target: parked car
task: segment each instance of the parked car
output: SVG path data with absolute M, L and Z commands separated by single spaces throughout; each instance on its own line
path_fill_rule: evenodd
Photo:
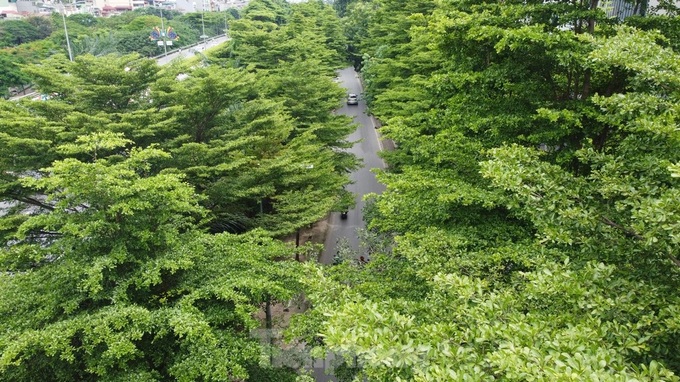
M 358 103 L 358 95 L 353 93 L 349 93 L 347 97 L 347 105 L 357 105 Z

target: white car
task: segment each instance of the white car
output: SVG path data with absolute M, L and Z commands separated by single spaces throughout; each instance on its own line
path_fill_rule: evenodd
M 347 105 L 357 105 L 358 103 L 358 95 L 353 93 L 349 93 L 347 97 Z

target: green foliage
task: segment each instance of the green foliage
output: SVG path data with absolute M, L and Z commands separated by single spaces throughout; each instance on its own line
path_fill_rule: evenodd
M 2 95 L 6 95 L 9 87 L 21 86 L 29 82 L 25 74 L 22 73 L 20 67 L 17 65 L 23 63 L 4 51 L 0 51 L 0 66 L 4 68 L 0 75 L 0 91 Z
M 174 21 L 180 22 L 187 25 L 188 28 L 196 32 L 201 36 L 205 30 L 205 35 L 211 37 L 224 34 L 225 24 L 228 16 L 223 13 L 213 12 L 208 12 L 200 13 L 196 12 L 194 13 L 186 13 L 174 19 Z
M 677 224 L 678 171 L 678 55 L 672 40 L 674 19 L 666 16 L 628 21 L 651 31 L 614 26 L 593 3 L 438 2 L 385 0 L 350 4 L 345 24 L 357 56 L 363 57 L 362 73 L 369 105 L 382 122 L 381 132 L 398 144 L 395 152 L 384 154 L 391 167 L 377 176 L 387 190 L 375 198 L 366 214 L 371 229 L 395 239 L 391 246 L 382 246 L 365 267 L 344 263 L 324 270 L 310 270 L 308 295 L 314 306 L 303 332 L 321 335 L 325 350 L 357 357 L 361 368 L 357 378 L 371 381 L 494 380 L 677 380 L 680 372 L 678 317 L 680 270 Z
M 14 46 L 40 39 L 42 38 L 42 32 L 34 25 L 28 21 L 20 20 L 5 20 L 0 22 L 0 47 Z
M 150 57 L 158 55 L 162 50 L 148 38 L 153 28 L 161 25 L 158 8 L 147 7 L 107 18 L 98 18 L 88 14 L 74 14 L 67 17 L 66 22 L 73 54 L 78 55 L 91 54 L 97 56 L 111 54 L 122 54 L 137 53 L 143 56 Z M 15 46 L 25 62 L 36 63 L 40 60 L 56 53 L 59 47 L 63 55 L 68 57 L 66 39 L 61 14 L 55 13 L 49 17 L 33 16 L 23 21 L 11 21 L 0 23 L 0 30 L 6 30 L 1 34 L 6 40 L 0 39 L 0 46 Z M 200 29 L 190 23 L 185 23 L 177 11 L 166 10 L 163 15 L 166 27 L 172 27 L 180 37 L 173 46 L 180 46 L 197 43 Z M 223 34 L 225 19 L 221 14 L 210 13 L 207 19 L 213 35 Z M 36 42 L 49 47 L 49 51 L 42 50 L 39 55 L 33 54 L 27 58 L 26 54 L 39 47 Z M 21 59 L 12 63 L 22 63 Z
M 321 195 L 309 188 L 323 187 L 316 192 L 329 192 L 332 199 L 346 181 L 344 176 L 334 175 L 332 152 L 320 145 L 311 133 L 294 139 L 291 120 L 279 104 L 265 99 L 253 99 L 254 76 L 242 70 L 209 68 L 191 71 L 191 75 L 180 82 L 172 80 L 161 86 L 158 101 L 162 105 L 171 105 L 176 112 L 175 118 L 182 140 L 167 143 L 173 147 L 176 159 L 171 165 L 186 172 L 190 181 L 210 196 L 209 204 L 218 217 L 217 224 L 231 226 L 231 230 L 238 231 L 261 224 L 278 233 L 289 233 L 320 218 L 331 208 L 329 204 L 320 200 Z M 304 190 L 311 192 L 304 194 L 306 198 L 317 197 L 316 204 L 307 200 L 298 200 L 296 206 L 290 204 L 297 193 Z M 257 216 L 258 207 L 265 200 L 271 203 L 266 216 Z M 307 209 L 319 209 L 303 219 L 298 214 Z M 283 214 L 283 218 L 276 218 L 270 213 Z M 308 173 L 300 178 L 302 172 Z
M 559 266 L 525 274 L 530 287 L 520 293 L 512 289 L 488 291 L 484 282 L 463 276 L 441 274 L 430 279 L 433 290 L 424 302 L 391 300 L 378 304 L 354 297 L 357 302 L 347 304 L 332 315 L 324 340 L 333 347 L 351 351 L 359 355 L 369 379 L 418 380 L 491 380 L 499 378 L 510 380 L 523 379 L 530 375 L 539 379 L 562 380 L 580 380 L 584 375 L 601 380 L 657 380 L 676 379 L 672 374 L 654 361 L 644 368 L 626 366 L 626 354 L 635 355 L 643 348 L 646 336 L 638 332 L 645 324 L 602 323 L 602 317 L 626 314 L 628 309 L 637 310 L 635 302 L 626 302 L 631 294 L 640 293 L 641 286 L 634 283 L 620 285 L 622 289 L 611 294 L 609 270 L 602 265 L 590 264 L 580 273 L 572 273 Z M 612 336 L 619 336 L 620 343 L 605 340 Z M 590 305 L 594 299 L 602 302 Z
M 290 255 L 292 248 L 256 233 L 242 236 L 209 236 L 199 233 L 197 225 L 206 212 L 196 204 L 200 197 L 176 175 L 166 174 L 146 176 L 154 163 L 168 154 L 156 149 L 132 149 L 124 160 L 99 158 L 90 164 L 71 159 L 56 162 L 46 171 L 51 175 L 39 179 L 25 178 L 23 182 L 45 192 L 52 207 L 49 213 L 30 217 L 19 229 L 14 246 L 2 250 L 0 261 L 4 271 L 0 279 L 0 312 L 9 319 L 2 322 L 0 373 L 5 380 L 30 381 L 45 375 L 54 376 L 49 380 L 106 378 L 113 379 L 142 378 L 146 380 L 226 380 L 245 377 L 260 357 L 259 344 L 249 337 L 249 330 L 257 326 L 251 314 L 265 299 L 286 300 L 299 291 L 297 262 L 273 262 Z M 92 153 L 91 142 L 100 141 L 96 146 L 112 149 L 127 142 L 100 136 L 82 140 L 82 150 Z M 31 257 L 19 256 L 34 252 Z
M 36 63 L 43 59 L 44 59 L 56 53 L 60 48 L 47 38 L 46 40 L 39 40 L 24 44 L 11 48 L 6 48 L 3 52 L 12 56 L 14 65 L 19 64 L 32 63 Z
M 134 48 L 135 41 L 121 42 L 120 36 L 148 38 L 147 23 L 155 19 L 150 12 L 135 12 L 90 23 L 86 18 L 67 20 L 71 39 L 79 53 L 72 63 L 62 53 L 40 63 L 29 60 L 23 69 L 48 100 L 0 103 L 0 197 L 2 201 L 0 267 L 0 315 L 9 319 L 0 321 L 0 379 L 16 381 L 53 380 L 225 381 L 230 380 L 295 380 L 295 371 L 262 365 L 263 347 L 249 332 L 257 327 L 256 313 L 266 304 L 286 301 L 302 293 L 302 266 L 293 260 L 294 248 L 271 237 L 289 234 L 322 218 L 350 198 L 346 192 L 347 174 L 357 164 L 344 137 L 355 128 L 348 118 L 331 115 L 341 101 L 342 92 L 331 79 L 339 63 L 338 24 L 325 6 L 316 4 L 296 12 L 303 23 L 276 36 L 286 38 L 286 49 L 294 47 L 289 64 L 258 71 L 221 61 L 225 66 L 191 66 L 179 62 L 161 68 L 136 54 L 96 56 L 115 44 L 116 51 Z M 281 2 L 264 4 L 274 11 L 273 23 L 283 30 L 290 6 Z M 63 42 L 56 29 L 49 42 L 45 41 L 35 56 Z M 225 231 L 244 233 L 240 235 L 214 233 Z M 293 36 L 298 32 L 310 41 Z
M 41 40 L 42 39 L 46 38 L 51 35 L 55 27 L 52 22 L 52 21 L 49 17 L 39 16 L 32 16 L 27 18 L 26 17 L 26 21 L 35 27 L 38 31 Z
M 115 48 L 118 53 L 125 54 L 137 53 L 142 56 L 147 57 L 153 57 L 159 53 L 159 47 L 154 43 L 150 43 L 149 36 L 150 32 L 145 30 L 143 31 L 134 31 L 120 30 L 115 32 L 112 37 L 113 37 L 116 45 Z
M 680 45 L 678 42 L 680 31 L 679 25 L 680 21 L 677 17 L 651 16 L 639 17 L 630 17 L 625 20 L 626 24 L 642 30 L 658 30 L 664 35 L 666 39 L 663 44 L 667 44 L 676 51 L 680 51 Z
M 338 68 L 344 61 L 346 44 L 342 35 L 340 25 L 331 8 L 318 2 L 310 2 L 292 5 L 261 1 L 252 1 L 243 13 L 243 18 L 230 23 L 231 48 L 222 57 L 227 55 L 241 65 L 259 69 L 271 69 L 277 67 L 280 62 L 308 62 L 308 67 L 314 67 L 318 63 L 328 66 L 320 68 L 328 70 Z
M 151 82 L 155 79 L 158 69 L 154 61 L 144 59 L 140 60 L 137 55 L 118 56 L 110 55 L 103 59 L 98 59 L 92 56 L 78 56 L 73 63 L 61 61 L 57 59 L 28 67 L 24 71 L 34 79 L 36 83 L 44 93 L 53 93 L 59 99 L 75 105 L 80 112 L 87 113 L 107 112 L 112 113 L 126 111 L 140 107 L 146 91 Z
M 29 66 L 25 70 L 45 93 L 52 95 L 48 106 L 31 105 L 31 109 L 63 127 L 59 140 L 71 145 L 79 135 L 110 131 L 116 132 L 142 146 L 157 142 L 174 154 L 161 166 L 171 172 L 179 171 L 185 174 L 187 181 L 209 197 L 203 203 L 213 215 L 212 230 L 238 232 L 262 226 L 274 235 L 290 233 L 321 218 L 341 200 L 347 172 L 356 166 L 356 159 L 338 149 L 349 147 L 344 138 L 354 129 L 348 118 L 331 116 L 343 93 L 330 78 L 336 57 L 325 53 L 314 57 L 315 66 L 310 67 L 306 51 L 329 51 L 324 47 L 318 48 L 312 43 L 297 48 L 301 55 L 293 62 L 278 69 L 256 74 L 246 70 L 173 66 L 162 72 L 149 60 L 142 60 L 135 56 L 96 58 L 92 56 L 78 56 L 73 64 L 57 57 L 46 64 Z M 84 159 L 82 153 L 62 150 L 59 155 Z M 310 20 L 317 16 L 317 10 L 313 10 Z M 316 29 L 315 23 L 304 24 Z M 55 114 L 57 106 L 64 109 Z
M 161 21 L 160 17 L 148 15 L 143 16 L 139 16 L 135 18 L 130 22 L 123 27 L 123 30 L 134 31 L 149 31 L 150 34 L 154 27 L 161 25 Z
M 73 56 L 78 56 L 88 54 L 94 56 L 104 56 L 118 52 L 117 42 L 114 38 L 113 34 L 110 33 L 105 35 L 83 36 L 72 42 L 71 43 L 71 47 Z
M 96 18 L 94 15 L 88 14 L 81 13 L 77 14 L 74 14 L 69 16 L 67 20 L 72 21 L 84 26 L 89 27 L 90 27 L 94 26 L 98 24 L 100 19 Z

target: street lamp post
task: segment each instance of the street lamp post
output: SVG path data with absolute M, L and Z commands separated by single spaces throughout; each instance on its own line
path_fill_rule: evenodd
M 205 33 L 204 13 L 205 8 L 206 0 L 202 0 L 201 10 L 201 14 L 202 34 L 198 37 L 202 40 L 201 41 L 205 42 L 205 40 L 208 36 Z M 197 2 L 193 2 L 194 10 L 195 12 L 197 7 Z
M 200 36 L 203 41 L 205 42 L 205 40 L 207 37 L 205 34 L 205 25 L 204 20 L 205 4 L 205 0 L 204 0 L 202 8 L 201 20 L 202 24 L 202 35 Z
M 161 22 L 161 34 L 164 50 L 164 54 L 167 55 L 166 33 L 165 31 L 163 18 L 162 11 L 162 3 L 160 8 L 159 6 Z
M 69 55 L 69 60 L 73 62 L 73 56 L 72 51 L 70 46 L 70 42 L 68 34 L 65 16 L 65 6 L 63 2 L 64 1 L 61 2 L 62 8 L 62 16 L 65 33 L 66 40 L 68 53 Z

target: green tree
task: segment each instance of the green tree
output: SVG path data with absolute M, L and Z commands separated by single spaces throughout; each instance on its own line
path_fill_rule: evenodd
M 680 72 L 677 53 L 662 33 L 615 27 L 592 2 L 529 3 L 450 3 L 378 1 L 376 13 L 348 24 L 367 26 L 358 45 L 365 58 L 363 72 L 371 108 L 384 122 L 381 131 L 399 144 L 395 152 L 384 155 L 391 167 L 377 177 L 388 187 L 371 208 L 369 226 L 374 232 L 396 237 L 389 247 L 372 254 L 368 265 L 343 264 L 314 274 L 309 279 L 309 296 L 315 308 L 301 330 L 310 341 L 319 334 L 326 349 L 359 359 L 359 379 L 390 380 L 678 380 L 678 309 L 677 208 L 673 200 L 677 191 L 677 84 Z
M 100 34 L 92 36 L 82 36 L 71 43 L 71 47 L 73 56 L 76 56 L 88 54 L 94 56 L 106 56 L 106 55 L 118 53 L 117 48 L 117 41 L 112 33 Z
M 28 75 L 32 77 L 43 93 L 53 93 L 55 97 L 76 106 L 77 110 L 84 113 L 118 113 L 142 107 L 144 97 L 150 85 L 156 78 L 159 69 L 153 60 L 141 59 L 135 54 L 122 56 L 110 55 L 100 59 L 90 55 L 79 56 L 72 62 L 66 62 L 62 59 L 56 58 L 38 65 L 28 66 L 25 70 Z
M 339 120 L 325 127 L 320 124 L 296 131 L 295 124 L 281 101 L 263 98 L 256 93 L 256 76 L 241 69 L 227 69 L 207 68 L 183 72 L 187 77 L 179 81 L 169 76 L 159 82 L 154 94 L 159 107 L 173 110 L 174 125 L 167 126 L 176 135 L 164 144 L 172 151 L 174 159 L 167 166 L 183 171 L 191 183 L 209 197 L 205 204 L 216 216 L 213 226 L 214 231 L 228 230 L 237 232 L 259 226 L 264 227 L 275 235 L 290 233 L 321 218 L 330 210 L 343 186 L 347 183 L 346 171 L 354 166 L 352 158 L 335 152 L 331 147 L 340 147 L 351 126 L 347 120 Z
M 348 171 L 356 166 L 356 159 L 341 150 L 350 146 L 344 139 L 354 129 L 348 118 L 331 116 L 343 93 L 330 79 L 340 60 L 338 52 L 330 49 L 332 39 L 314 36 L 308 30 L 331 34 L 339 31 L 339 24 L 329 21 L 330 8 L 317 5 L 309 9 L 293 7 L 291 14 L 301 21 L 300 25 L 277 24 L 279 8 L 272 4 L 253 4 L 255 15 L 234 23 L 232 30 L 238 36 L 242 27 L 247 36 L 234 38 L 237 42 L 229 49 L 237 65 L 247 64 L 246 70 L 221 69 L 189 70 L 179 67 L 176 72 L 183 78 L 179 82 L 170 76 L 161 81 L 157 93 L 160 105 L 177 107 L 176 121 L 180 139 L 168 143 L 177 161 L 168 166 L 184 170 L 192 184 L 210 196 L 206 206 L 217 215 L 212 229 L 237 231 L 264 226 L 273 236 L 290 233 L 321 218 L 330 210 L 339 208 Z M 269 41 L 271 45 L 255 45 L 251 38 Z M 274 52 L 268 49 L 278 45 Z
M 150 105 L 141 101 L 151 81 L 155 79 L 155 63 L 145 60 L 139 61 L 136 56 L 99 59 L 89 56 L 79 56 L 75 62 L 69 62 L 64 56 L 57 56 L 42 64 L 25 67 L 27 75 L 35 78 L 41 92 L 50 96 L 50 101 L 37 101 L 25 100 L 20 103 L 8 103 L 3 106 L 3 156 L 6 160 L 2 163 L 3 175 L 1 198 L 13 206 L 13 213 L 4 217 L 9 229 L 26 218 L 22 211 L 33 208 L 45 208 L 45 204 L 39 195 L 24 186 L 18 181 L 27 174 L 39 174 L 39 169 L 46 167 L 54 160 L 68 157 L 87 158 L 77 154 L 60 152 L 55 149 L 58 145 L 74 143 L 79 136 L 97 132 L 121 132 L 141 143 L 150 144 L 148 136 L 153 134 L 151 128 L 166 114 L 140 107 Z
M 301 265 L 292 261 L 293 247 L 270 238 L 290 233 L 317 220 L 346 200 L 347 171 L 356 164 L 353 156 L 341 150 L 349 145 L 343 138 L 353 127 L 349 119 L 329 115 L 340 102 L 340 91 L 330 78 L 339 60 L 338 45 L 328 39 L 315 38 L 289 54 L 292 64 L 263 71 L 241 68 L 225 59 L 223 67 L 174 64 L 161 68 L 137 55 L 79 56 L 72 63 L 62 54 L 25 69 L 49 99 L 39 102 L 0 103 L 2 201 L 11 201 L 0 222 L 3 244 L 0 254 L 0 315 L 11 317 L 0 324 L 0 380 L 265 380 L 293 380 L 289 371 L 260 365 L 264 349 L 248 333 L 258 325 L 253 313 L 278 301 L 285 301 L 301 292 Z M 322 6 L 302 25 L 332 35 L 339 29 Z M 96 27 L 119 29 L 139 15 L 133 13 L 116 18 L 98 20 Z M 286 25 L 287 3 L 265 3 L 273 12 L 273 25 Z M 86 25 L 76 25 L 74 41 L 94 36 Z M 277 32 L 289 48 L 295 40 L 293 28 Z M 242 235 L 210 234 L 206 231 L 251 231 Z M 317 86 L 295 79 L 296 70 L 303 74 Z M 304 70 L 303 59 L 317 67 Z
M 160 17 L 149 15 L 145 15 L 136 17 L 126 25 L 124 26 L 123 30 L 134 31 L 146 31 L 150 33 L 154 27 L 160 27 L 161 23 Z
M 156 161 L 168 155 L 156 149 L 131 149 L 125 159 L 99 157 L 90 164 L 71 159 L 55 162 L 45 178 L 24 180 L 46 194 L 53 208 L 49 213 L 32 217 L 19 228 L 14 244 L 2 250 L 1 261 L 4 272 L 0 278 L 1 310 L 8 319 L 2 322 L 0 373 L 3 379 L 20 381 L 77 379 L 194 380 L 219 381 L 248 378 L 248 372 L 257 371 L 262 350 L 257 341 L 249 337 L 249 330 L 257 327 L 252 315 L 266 299 L 286 299 L 297 292 L 296 262 L 272 262 L 287 255 L 289 247 L 255 233 L 245 236 L 206 236 L 200 233 L 198 225 L 206 212 L 196 204 L 200 197 L 177 176 L 169 174 L 147 176 Z M 64 150 L 81 152 L 93 156 L 95 146 L 110 151 L 126 142 L 113 136 L 92 136 Z
M 50 39 L 43 39 L 34 41 L 14 47 L 3 50 L 5 53 L 9 54 L 15 59 L 15 63 L 23 64 L 26 63 L 36 63 L 54 54 L 59 51 L 59 47 Z
M 41 37 L 41 32 L 32 24 L 26 21 L 20 20 L 5 20 L 0 23 L 0 47 L 14 46 L 40 39 Z
M 28 211 L 40 210 L 49 208 L 40 195 L 36 195 L 35 190 L 25 187 L 20 180 L 28 174 L 35 175 L 39 174 L 38 169 L 48 166 L 53 160 L 59 157 L 54 148 L 57 137 L 62 130 L 60 124 L 55 123 L 25 107 L 26 102 L 2 101 L 0 103 L 0 153 L 2 157 L 0 164 L 2 171 L 0 177 L 0 200 L 3 206 L 3 212 L 0 218 L 0 231 L 3 242 L 9 240 L 8 236 L 29 216 Z
M 116 50 L 121 54 L 128 54 L 137 53 L 144 57 L 153 57 L 159 53 L 159 48 L 156 42 L 149 39 L 150 31 L 132 31 L 120 30 L 113 33 L 116 45 Z
M 350 4 L 346 15 L 343 19 L 343 24 L 344 32 L 348 40 L 347 53 L 354 67 L 358 70 L 362 66 L 363 54 L 359 46 L 366 40 L 370 21 L 369 21 L 374 13 L 377 4 L 373 2 L 358 1 Z
M 29 80 L 17 64 L 22 63 L 14 57 L 4 51 L 0 51 L 0 65 L 4 68 L 0 75 L 0 88 L 3 96 L 8 96 L 8 87 L 23 87 L 23 85 L 28 84 Z
M 80 14 L 75 14 L 68 16 L 68 20 L 79 24 L 86 27 L 93 27 L 98 25 L 100 19 L 96 18 L 93 14 L 78 13 Z
M 244 9 L 243 18 L 232 23 L 229 33 L 232 38 L 232 45 L 227 53 L 229 57 L 236 60 L 239 65 L 249 65 L 255 68 L 271 69 L 276 67 L 281 62 L 305 61 L 320 62 L 328 66 L 329 71 L 344 64 L 346 43 L 339 21 L 333 14 L 332 8 L 317 2 L 290 5 L 290 10 L 268 2 L 252 2 L 250 7 Z
M 181 109 L 177 109 L 175 117 L 180 136 L 189 135 L 191 140 L 196 143 L 202 143 L 217 137 L 212 131 L 223 123 L 224 112 L 236 108 L 245 101 L 254 98 L 255 94 L 253 87 L 254 83 L 254 75 L 243 70 L 229 68 L 225 69 L 213 67 L 188 71 L 186 78 L 179 81 L 171 76 L 167 76 L 158 84 L 155 98 L 161 107 L 181 105 Z
M 31 16 L 26 19 L 27 22 L 34 26 L 37 30 L 41 40 L 50 36 L 54 29 L 54 24 L 53 26 L 52 21 L 49 17 L 41 16 Z

